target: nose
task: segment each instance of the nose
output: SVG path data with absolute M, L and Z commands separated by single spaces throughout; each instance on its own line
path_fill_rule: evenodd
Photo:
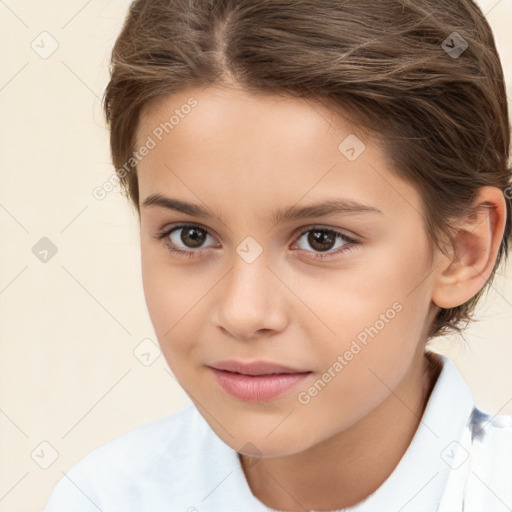
M 241 258 L 237 258 L 232 269 L 225 278 L 219 288 L 220 292 L 217 313 L 217 326 L 234 338 L 241 340 L 253 339 L 262 336 L 267 336 L 283 330 L 287 323 L 287 315 L 285 309 L 283 291 L 283 285 L 273 272 L 268 267 L 264 258 L 260 257 L 254 262 L 248 263 Z

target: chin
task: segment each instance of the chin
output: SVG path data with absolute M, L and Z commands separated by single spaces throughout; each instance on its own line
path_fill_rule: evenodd
M 237 422 L 230 425 L 226 425 L 226 428 L 232 435 L 227 434 L 222 428 L 217 425 L 210 425 L 217 435 L 229 446 L 236 451 L 248 457 L 256 458 L 264 458 L 283 457 L 304 451 L 309 447 L 314 444 L 314 440 L 302 439 L 303 433 L 299 435 L 291 433 L 290 430 L 285 430 L 279 431 L 279 427 L 275 429 L 276 423 L 263 428 L 256 426 L 252 423 L 245 426 Z

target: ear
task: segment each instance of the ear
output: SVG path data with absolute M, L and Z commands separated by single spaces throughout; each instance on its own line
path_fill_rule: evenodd
M 436 273 L 433 283 L 432 301 L 439 307 L 448 309 L 461 305 L 477 294 L 483 287 L 491 275 L 503 236 L 505 228 L 507 213 L 506 201 L 503 192 L 495 187 L 481 187 L 473 204 L 478 208 L 476 213 L 458 221 L 456 225 L 457 231 L 448 255 L 443 255 L 438 251 L 438 262 L 436 266 Z

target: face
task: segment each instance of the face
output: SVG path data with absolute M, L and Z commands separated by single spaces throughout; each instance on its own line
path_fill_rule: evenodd
M 137 167 L 140 193 L 142 274 L 146 303 L 159 342 L 170 369 L 216 434 L 232 448 L 250 455 L 253 446 L 263 458 L 301 452 L 353 426 L 377 408 L 404 379 L 423 350 L 425 323 L 432 306 L 427 238 L 423 226 L 421 199 L 417 190 L 391 173 L 381 148 L 345 118 L 317 102 L 284 96 L 255 97 L 239 89 L 193 89 L 158 100 L 145 109 L 138 128 L 137 147 L 151 147 Z M 219 369 L 225 361 L 244 363 L 273 363 L 286 369 L 259 365 Z

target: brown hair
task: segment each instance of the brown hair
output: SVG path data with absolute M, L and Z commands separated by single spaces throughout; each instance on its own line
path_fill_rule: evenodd
M 507 258 L 512 221 L 511 210 L 510 126 L 503 72 L 491 28 L 479 8 L 470 0 L 135 0 L 131 5 L 112 52 L 109 82 L 104 94 L 104 110 L 111 132 L 110 141 L 112 158 L 125 193 L 132 201 L 140 217 L 136 162 L 133 157 L 141 111 L 151 100 L 196 86 L 203 87 L 233 83 L 256 95 L 286 94 L 324 101 L 381 141 L 387 157 L 397 175 L 409 181 L 422 193 L 424 223 L 432 249 L 435 243 L 440 248 L 441 234 L 452 240 L 452 220 L 468 215 L 479 187 L 492 186 L 502 189 L 507 200 L 506 228 L 492 275 L 484 287 L 463 305 L 448 309 L 440 309 L 429 331 L 429 338 L 442 335 L 451 329 L 459 333 L 466 327 L 482 294 L 488 289 L 502 260 Z

